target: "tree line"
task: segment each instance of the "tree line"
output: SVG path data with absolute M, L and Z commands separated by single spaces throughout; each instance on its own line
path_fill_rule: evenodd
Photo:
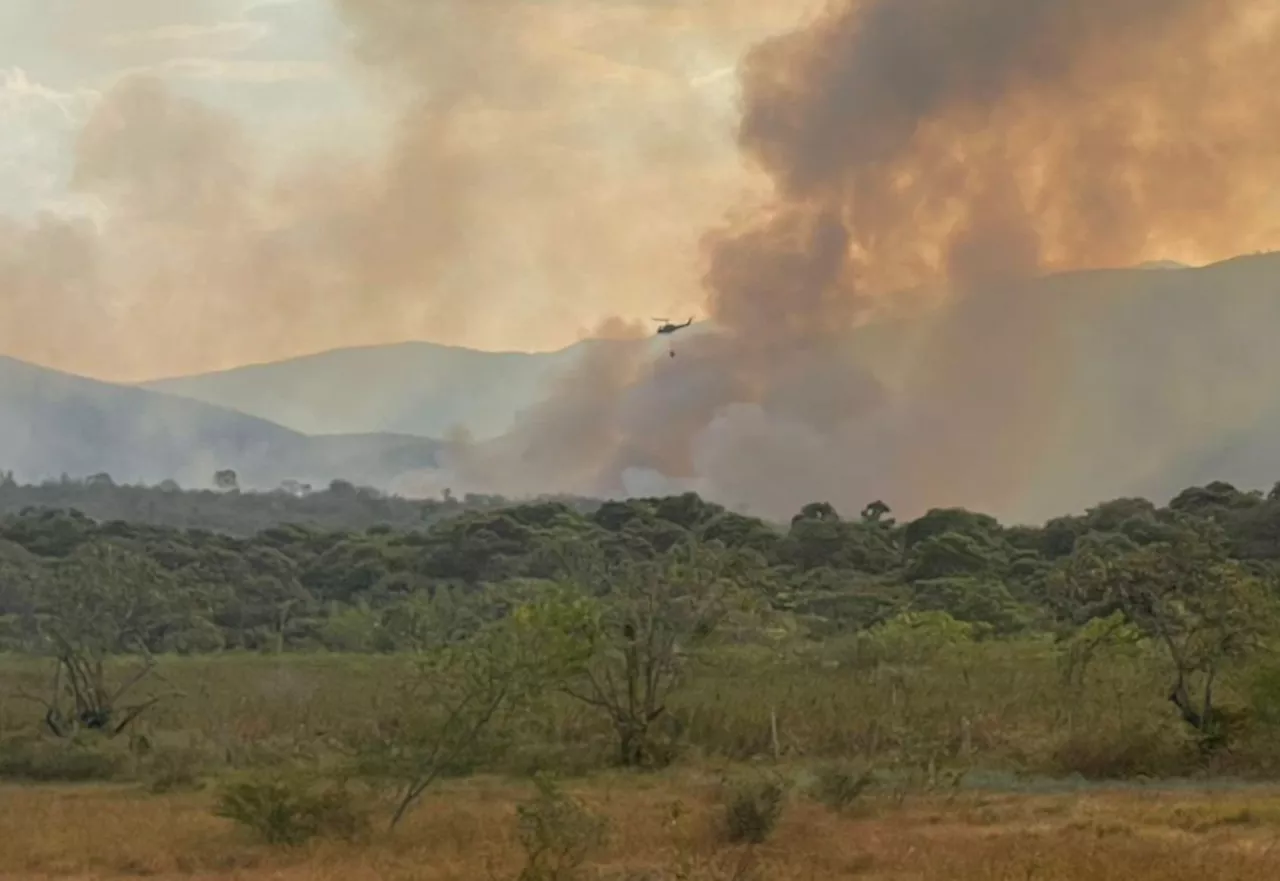
M 560 677 L 563 693 L 606 712 L 616 730 L 619 761 L 633 765 L 652 760 L 654 740 L 682 656 L 712 636 L 722 645 L 767 643 L 780 628 L 790 641 L 813 642 L 922 626 L 959 626 L 979 639 L 1045 638 L 1069 645 L 1072 662 L 1086 667 L 1093 647 L 1122 637 L 1145 640 L 1168 661 L 1168 697 L 1181 721 L 1209 747 L 1228 738 L 1234 719 L 1215 697 L 1223 670 L 1237 658 L 1266 650 L 1280 620 L 1280 490 L 1264 494 L 1217 483 L 1185 490 L 1163 507 L 1143 499 L 1119 499 L 1036 526 L 1006 526 L 984 513 L 940 508 L 903 523 L 880 501 L 848 517 L 824 502 L 807 505 L 783 526 L 740 514 L 692 495 L 589 503 L 574 500 L 409 502 L 331 486 L 321 504 L 334 513 L 321 522 L 288 522 L 289 510 L 276 494 L 200 493 L 115 486 L 104 481 L 17 488 L 10 480 L 3 497 L 91 500 L 116 518 L 92 517 L 75 507 L 29 506 L 0 519 L 0 650 L 53 657 L 59 679 L 46 703 L 46 724 L 54 733 L 80 727 L 119 731 L 160 696 L 128 705 L 127 693 L 167 653 L 331 651 L 394 654 L 450 649 L 497 628 L 540 619 L 543 642 L 576 633 L 596 649 L 607 645 L 611 675 Z M 522 670 L 540 666 L 517 660 L 528 644 L 505 642 L 480 656 L 450 657 L 463 673 L 431 681 L 467 682 L 500 705 Z M 126 515 L 151 494 L 163 495 L 173 512 L 247 512 L 244 521 L 272 524 L 250 533 L 131 520 Z M 112 679 L 102 669 L 112 656 L 133 658 L 137 672 Z M 417 514 L 368 524 L 372 516 L 412 510 Z M 562 660 L 583 648 L 565 644 L 553 652 Z M 358 526 L 325 525 L 342 515 Z
M 507 505 L 509 501 L 497 495 L 467 494 L 459 498 L 446 490 L 440 499 L 407 499 L 338 479 L 321 488 L 288 480 L 273 492 L 240 492 L 236 472 L 222 469 L 213 474 L 214 489 L 199 490 L 185 489 L 172 479 L 153 486 L 116 483 L 108 473 L 76 478 L 67 475 L 37 484 L 20 484 L 11 472 L 0 471 L 0 516 L 17 514 L 33 508 L 75 509 L 97 520 L 121 520 L 138 523 L 201 529 L 246 536 L 283 523 L 296 523 L 333 530 L 359 530 L 379 525 L 409 530 L 464 511 L 487 510 Z M 599 502 L 573 497 L 553 497 L 577 509 L 590 510 Z

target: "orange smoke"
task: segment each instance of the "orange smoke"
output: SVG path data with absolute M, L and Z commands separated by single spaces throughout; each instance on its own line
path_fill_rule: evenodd
M 1274 150 L 1279 119 L 1280 28 L 1251 0 L 844 0 L 799 29 L 760 43 L 744 58 L 741 148 L 774 182 L 772 198 L 756 213 L 708 236 L 707 298 L 717 332 L 686 341 L 674 366 L 661 363 L 614 391 L 613 431 L 562 439 L 610 468 L 574 490 L 606 489 L 628 466 L 690 479 L 692 487 L 778 513 L 818 497 L 853 508 L 879 496 L 910 512 L 935 503 L 1007 508 L 1024 486 L 1054 428 L 1067 365 L 1051 303 L 1028 292 L 1032 278 L 1056 271 L 1129 265 L 1156 258 L 1208 261 L 1276 244 L 1277 222 L 1270 186 L 1280 175 L 1280 153 Z M 945 302 L 898 390 L 889 390 L 842 343 L 855 325 L 917 308 L 931 298 Z M 586 448 L 608 436 L 608 449 Z

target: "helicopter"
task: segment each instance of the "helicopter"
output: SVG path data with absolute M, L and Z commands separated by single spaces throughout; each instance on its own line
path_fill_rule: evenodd
M 664 335 L 671 334 L 679 330 L 690 326 L 694 320 L 692 317 L 682 324 L 675 324 L 664 318 L 654 318 L 653 321 L 657 322 L 661 322 L 661 326 L 657 329 L 657 335 Z
M 651 319 L 657 322 L 662 322 L 660 327 L 657 330 L 657 335 L 668 335 L 673 334 L 677 331 L 689 327 L 694 320 L 691 316 L 684 324 L 675 324 L 664 318 L 657 318 Z M 673 349 L 669 351 L 669 357 L 674 358 L 676 353 Z

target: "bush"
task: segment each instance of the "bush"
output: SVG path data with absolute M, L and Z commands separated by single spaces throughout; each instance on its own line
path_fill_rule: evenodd
M 725 795 L 725 833 L 729 843 L 742 843 L 761 844 L 769 838 L 781 817 L 785 803 L 786 789 L 781 783 L 774 781 L 757 781 L 734 785 Z
M 147 787 L 154 795 L 183 790 L 197 790 L 203 787 L 201 776 L 204 769 L 204 756 L 196 749 L 165 749 L 154 751 L 148 763 Z
M 359 807 L 345 783 L 310 780 L 300 777 L 277 776 L 269 779 L 247 779 L 223 785 L 217 796 L 215 814 L 248 828 L 268 844 L 297 846 L 319 836 L 334 837 L 352 840 L 362 837 L 369 829 L 369 813 Z
M 1271 663 L 1258 667 L 1254 672 L 1249 683 L 1250 703 L 1257 720 L 1264 725 L 1273 726 L 1280 726 L 1280 664 Z
M 592 812 L 580 802 L 565 794 L 550 779 L 539 777 L 534 780 L 539 792 L 533 800 L 517 807 L 519 840 L 526 856 L 526 864 L 519 876 L 520 881 L 572 881 L 580 876 L 582 866 L 591 855 L 603 845 L 607 828 L 606 820 Z
M 1153 728 L 1132 730 L 1104 728 L 1074 731 L 1059 742 L 1053 752 L 1050 770 L 1055 773 L 1079 775 L 1090 780 L 1124 780 L 1145 777 L 1160 777 L 1179 776 L 1195 769 L 1194 752 L 1185 738 L 1180 739 L 1169 732 Z
M 826 766 L 818 770 L 816 779 L 811 790 L 811 795 L 818 801 L 834 811 L 845 811 L 852 807 L 874 782 L 874 774 L 868 769 L 860 769 L 843 763 Z
M 76 740 L 52 742 L 41 739 L 11 740 L 0 745 L 0 779 L 5 779 L 44 783 L 105 781 L 114 779 L 123 772 L 127 756 L 91 746 Z

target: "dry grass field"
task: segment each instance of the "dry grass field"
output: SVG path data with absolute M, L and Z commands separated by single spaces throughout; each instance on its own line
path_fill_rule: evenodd
M 47 682 L 47 665 L 12 657 L 0 665 L 0 881 L 88 881 L 135 878 L 237 881 L 832 881 L 837 878 L 906 881 L 1273 881 L 1280 878 L 1280 785 L 1232 783 L 1230 777 L 1276 780 L 1276 727 L 1261 726 L 1216 768 L 1191 763 L 1163 696 L 1160 669 L 1141 658 L 1107 658 L 1082 692 L 1064 688 L 1054 661 L 1038 644 L 976 645 L 968 656 L 882 671 L 772 663 L 701 673 L 680 695 L 687 749 L 667 771 L 641 774 L 602 770 L 612 758 L 608 727 L 578 706 L 555 704 L 520 724 L 518 747 L 493 757 L 480 775 L 432 786 L 421 805 L 390 833 L 382 812 L 367 840 L 350 842 L 323 835 L 300 847 L 272 846 L 214 811 L 221 784 L 291 766 L 314 775 L 325 763 L 329 736 L 366 719 L 396 683 L 396 659 L 331 656 L 165 658 L 164 673 L 183 696 L 164 702 L 137 727 L 152 743 L 147 755 L 135 755 L 124 737 L 88 749 L 36 739 L 39 708 L 11 696 Z M 529 874 L 517 814 L 537 794 L 531 773 L 556 770 L 565 791 L 607 820 L 607 838 L 577 873 Z M 772 778 L 791 783 L 781 818 L 763 843 L 749 847 L 726 840 L 724 782 Z M 856 760 L 876 770 L 879 782 L 842 813 L 818 802 L 813 785 L 826 763 Z M 1192 778 L 1195 782 L 1138 784 L 1138 780 Z M 935 764 L 942 790 L 927 791 Z
M 823 881 L 849 878 L 903 881 L 1066 881 L 1273 881 L 1280 876 L 1280 789 L 1102 789 L 1062 794 L 1004 794 L 964 792 L 951 797 L 871 795 L 844 815 L 794 794 L 772 836 L 761 846 L 728 845 L 723 838 L 717 780 L 687 770 L 648 778 L 608 774 L 570 786 L 569 791 L 609 820 L 607 841 L 579 875 L 585 881 Z M 0 786 L 0 878 L 26 881 L 142 878 L 238 881 L 517 881 L 525 861 L 517 835 L 515 806 L 532 794 L 530 785 L 480 778 L 440 787 L 395 833 L 379 831 L 362 844 L 322 841 L 296 849 L 264 847 L 213 814 L 207 793 L 158 796 L 127 787 Z

